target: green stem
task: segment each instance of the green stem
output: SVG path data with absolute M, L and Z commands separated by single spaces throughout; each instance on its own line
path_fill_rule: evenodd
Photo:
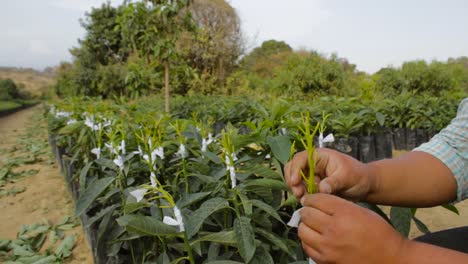
M 189 187 L 188 176 L 186 170 L 186 161 L 187 160 L 183 159 L 183 174 L 185 182 L 185 188 L 187 195 L 189 192 Z
M 184 240 L 184 244 L 189 256 L 189 260 L 191 264 L 195 264 L 194 258 L 193 255 L 192 250 L 188 241 L 188 238 L 186 233 L 185 231 L 183 232 L 184 238 L 183 236 Z

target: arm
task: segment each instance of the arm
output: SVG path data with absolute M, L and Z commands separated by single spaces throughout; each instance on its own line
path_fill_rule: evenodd
M 445 164 L 435 157 L 427 153 L 419 151 L 413 151 L 403 155 L 398 158 L 374 162 L 367 164 L 368 175 L 372 184 L 368 195 L 365 200 L 372 203 L 404 206 L 409 207 L 425 207 L 434 206 L 454 201 L 456 197 L 457 184 L 451 171 Z

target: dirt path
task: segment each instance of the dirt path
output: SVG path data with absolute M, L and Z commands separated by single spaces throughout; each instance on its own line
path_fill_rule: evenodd
M 25 191 L 14 196 L 11 195 L 0 197 L 0 238 L 9 239 L 14 239 L 22 224 L 26 224 L 39 223 L 45 219 L 51 224 L 55 224 L 61 220 L 64 216 L 73 216 L 73 211 L 74 207 L 68 190 L 56 164 L 54 163 L 40 162 L 40 163 L 28 165 L 24 165 L 19 169 L 34 169 L 39 171 L 36 175 L 19 178 L 12 183 L 8 183 L 3 187 L 6 189 L 18 188 L 17 189 L 25 188 Z M 3 150 L 0 154 L 0 169 L 4 164 L 5 160 L 9 158 L 10 154 L 4 151 L 15 146 L 21 134 L 25 132 L 27 126 L 31 124 L 31 119 L 35 113 L 43 111 L 41 107 L 38 106 L 20 111 L 6 117 L 0 118 L 0 149 Z M 66 263 L 93 263 L 92 255 L 80 224 L 69 232 L 77 235 L 76 243 L 71 257 L 67 259 Z M 41 136 L 41 140 L 46 140 L 46 135 L 45 131 L 41 130 L 45 136 Z M 38 131 L 45 128 L 45 126 L 37 127 Z

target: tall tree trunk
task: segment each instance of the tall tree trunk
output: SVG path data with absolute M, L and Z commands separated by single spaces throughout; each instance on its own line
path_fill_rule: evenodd
M 167 59 L 165 60 L 164 61 L 164 70 L 165 74 L 164 78 L 165 84 L 165 110 L 168 114 L 170 110 L 169 99 L 170 93 L 169 88 L 170 90 L 169 83 L 169 60 Z

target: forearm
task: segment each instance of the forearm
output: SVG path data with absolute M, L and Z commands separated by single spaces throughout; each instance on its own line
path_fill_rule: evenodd
M 379 204 L 396 205 L 411 207 L 428 207 L 443 204 L 455 200 L 456 196 L 456 182 L 452 173 L 441 161 L 429 154 L 418 151 L 412 151 L 398 158 L 378 161 L 367 164 L 371 183 L 371 189 L 367 197 L 366 201 Z
M 461 252 L 456 251 L 436 246 L 429 244 L 418 242 L 410 240 L 407 240 L 404 245 L 400 252 L 399 256 L 399 260 L 397 263 L 411 264 L 416 263 L 424 263 L 428 264 L 437 263 L 468 263 L 468 255 Z

